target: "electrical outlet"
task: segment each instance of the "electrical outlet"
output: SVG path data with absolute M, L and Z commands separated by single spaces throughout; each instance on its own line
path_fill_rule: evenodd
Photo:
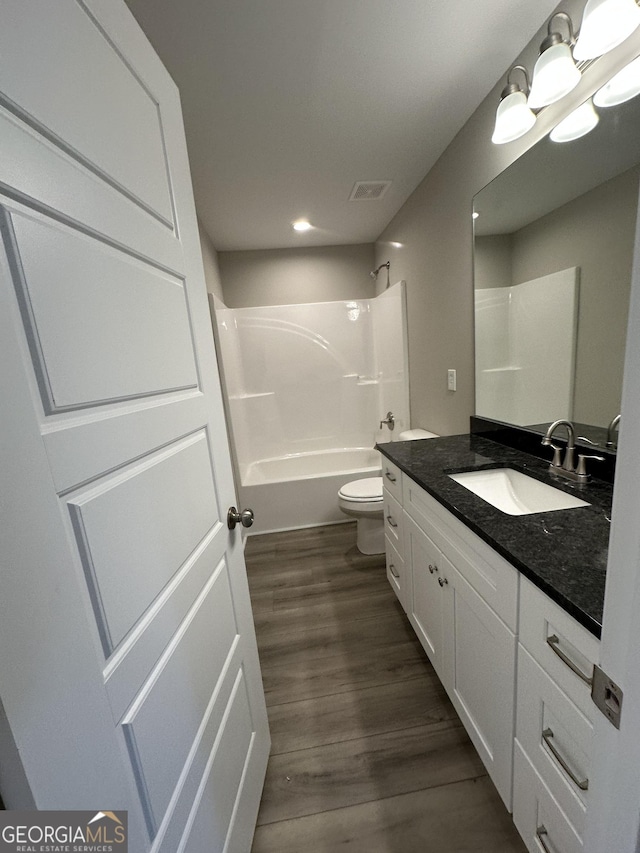
M 447 374 L 447 387 L 449 391 L 456 391 L 456 369 L 448 369 Z

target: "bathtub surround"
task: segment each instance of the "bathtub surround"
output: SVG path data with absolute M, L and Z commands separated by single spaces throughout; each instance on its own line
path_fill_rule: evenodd
M 476 414 L 522 425 L 561 418 L 573 420 L 574 382 L 578 311 L 579 269 L 574 267 L 508 287 L 491 287 L 475 290 L 476 370 Z
M 287 529 L 346 520 L 338 508 L 337 491 L 349 481 L 379 472 L 379 459 L 372 449 L 376 440 L 388 440 L 394 436 L 378 423 L 388 410 L 395 412 L 395 435 L 408 426 L 408 402 L 404 284 L 398 283 L 376 299 L 237 309 L 222 308 L 215 313 L 235 452 L 241 505 L 253 508 L 256 520 L 252 533 Z

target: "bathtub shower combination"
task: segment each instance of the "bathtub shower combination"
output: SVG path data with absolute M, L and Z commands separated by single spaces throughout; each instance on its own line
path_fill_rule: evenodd
M 231 426 L 233 451 L 240 505 L 253 508 L 256 520 L 251 532 L 263 533 L 348 520 L 338 507 L 337 494 L 341 486 L 353 479 L 379 474 L 381 459 L 373 447 L 377 440 L 387 441 L 395 436 L 385 427 L 380 431 L 378 422 L 391 410 L 396 417 L 394 434 L 408 427 L 408 389 L 405 294 L 403 281 L 373 299 L 295 305 L 229 309 L 217 302 L 215 311 L 223 377 Z

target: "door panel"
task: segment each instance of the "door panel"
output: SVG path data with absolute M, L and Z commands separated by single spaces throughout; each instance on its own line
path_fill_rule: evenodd
M 220 557 L 215 537 L 210 533 L 186 563 L 168 584 L 138 624 L 139 630 L 128 637 L 110 657 L 104 669 L 105 685 L 115 721 L 119 721 L 133 702 L 141 684 L 146 678 L 157 661 L 157 649 L 167 647 L 172 637 L 187 618 L 188 614 L 211 575 L 213 567 L 217 574 L 223 564 L 225 573 L 230 573 L 224 556 Z
M 156 823 L 160 823 L 201 725 L 214 698 L 220 679 L 238 636 L 226 566 L 222 563 L 195 603 L 180 629 L 149 676 L 122 722 L 129 747 Z M 182 698 L 178 704 L 175 700 L 176 692 Z
M 201 432 L 101 480 L 67 499 L 78 546 L 106 655 L 112 652 L 190 555 L 219 518 L 212 471 L 205 432 Z
M 20 13 L 21 0 L 3 0 L 4 36 L 1 40 L 3 59 L 3 100 L 12 102 L 18 111 L 35 120 L 41 130 L 45 129 L 98 173 L 100 177 L 116 186 L 160 217 L 172 228 L 173 222 L 171 197 L 160 110 L 152 94 L 83 3 L 40 4 L 36 21 Z M 47 86 L 33 87 L 31 63 L 34 53 L 38 58 L 38 66 Z M 65 98 L 51 98 L 50 92 L 65 93 Z
M 211 849 L 249 850 L 268 753 L 269 737 L 240 534 L 226 530 L 225 509 L 236 502 L 177 91 L 121 0 L 57 0 L 55 7 L 7 0 L 2 12 L 12 23 L 0 31 L 0 131 L 4 145 L 0 166 L 0 353 L 2 392 L 2 468 L 10 484 L 3 552 L 8 560 L 0 603 L 0 696 L 34 801 L 40 809 L 128 809 L 132 851 L 209 853 Z M 9 808 L 28 807 L 17 787 L 2 793 Z
M 15 213 L 11 216 L 5 233 L 13 232 L 15 285 L 28 329 L 31 349 L 45 392 L 44 406 L 51 412 L 137 396 L 197 386 L 197 376 L 183 281 L 137 260 L 99 241 L 60 224 Z M 64 312 L 55 309 L 61 305 L 67 306 Z

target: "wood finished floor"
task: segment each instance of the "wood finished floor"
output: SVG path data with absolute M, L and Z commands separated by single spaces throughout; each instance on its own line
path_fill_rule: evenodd
M 250 537 L 245 552 L 273 744 L 252 853 L 526 853 L 525 847 L 387 581 L 383 556 L 365 557 L 356 550 L 354 524 L 349 523 L 299 531 Z

